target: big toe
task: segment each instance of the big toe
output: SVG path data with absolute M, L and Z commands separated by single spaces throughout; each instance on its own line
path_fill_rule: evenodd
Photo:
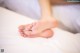
M 21 30 L 25 29 L 24 28 L 24 25 L 20 25 L 18 28 Z

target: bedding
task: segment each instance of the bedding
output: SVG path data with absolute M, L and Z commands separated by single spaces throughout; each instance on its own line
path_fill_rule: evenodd
M 73 34 L 69 32 L 63 30 L 59 28 L 55 28 L 53 29 L 54 33 L 53 37 L 49 38 L 48 39 L 39 37 L 35 38 L 25 38 L 21 37 L 18 31 L 18 26 L 23 24 L 27 24 L 37 21 L 37 20 L 30 19 L 30 18 L 19 14 L 11 11 L 4 8 L 0 7 L 0 50 L 3 49 L 4 49 L 4 53 L 80 53 L 80 36 L 78 35 Z

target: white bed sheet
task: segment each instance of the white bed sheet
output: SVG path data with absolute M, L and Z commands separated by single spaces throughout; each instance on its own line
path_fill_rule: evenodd
M 18 26 L 22 24 L 26 24 L 34 22 L 36 20 L 33 20 L 29 18 L 18 14 L 13 12 L 0 7 L 0 49 L 4 49 L 4 53 L 80 53 L 80 45 L 79 47 L 80 43 L 80 36 L 78 35 L 73 34 L 69 32 L 62 30 L 58 28 L 53 29 L 54 31 L 54 36 L 51 38 L 47 39 L 38 37 L 39 38 L 25 38 L 21 37 L 18 31 Z

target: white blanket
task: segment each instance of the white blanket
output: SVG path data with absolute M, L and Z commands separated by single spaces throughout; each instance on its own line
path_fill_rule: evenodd
M 54 36 L 51 38 L 47 39 L 38 37 L 39 38 L 25 38 L 21 37 L 18 31 L 18 26 L 22 24 L 28 24 L 33 22 L 36 21 L 29 18 L 18 14 L 13 12 L 0 7 L 0 49 L 4 49 L 4 53 L 80 53 L 80 36 L 79 35 L 75 35 L 66 31 L 62 30 L 58 28 L 53 29 L 54 33 Z

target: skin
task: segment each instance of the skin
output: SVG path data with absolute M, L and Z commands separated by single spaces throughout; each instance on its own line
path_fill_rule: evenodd
M 71 2 L 67 2 L 63 0 L 39 0 L 40 5 L 41 9 L 41 18 L 38 22 L 30 24 L 24 25 L 19 26 L 19 31 L 21 35 L 21 36 L 26 37 L 34 38 L 37 37 L 49 38 L 53 36 L 54 32 L 53 33 L 52 28 L 54 28 L 58 26 L 58 21 L 55 19 L 54 18 L 52 14 L 52 11 L 51 6 L 53 5 L 62 4 L 60 5 L 65 4 L 63 5 L 68 4 L 77 4 L 73 2 L 69 3 Z
M 36 24 L 26 24 L 28 25 L 23 25 L 19 26 L 19 31 L 22 37 L 27 37 L 32 38 L 41 37 L 48 38 L 52 37 L 53 33 L 54 32 L 50 29 L 47 29 L 41 32 L 42 33 L 34 34 L 32 30 L 31 31 L 32 27 Z

